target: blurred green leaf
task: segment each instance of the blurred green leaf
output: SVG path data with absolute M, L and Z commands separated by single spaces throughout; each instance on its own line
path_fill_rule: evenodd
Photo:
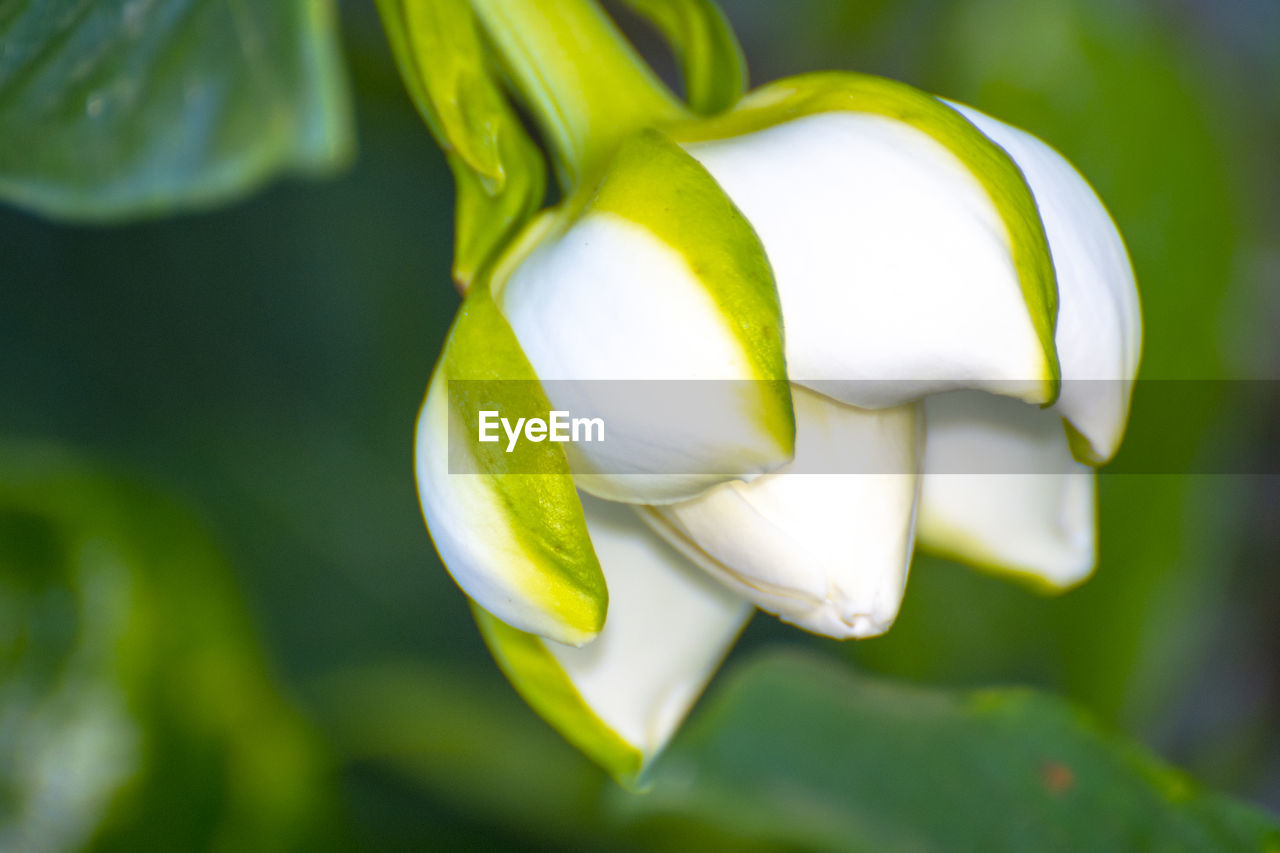
M 1123 232 L 1137 273 L 1145 327 L 1142 379 L 1222 379 L 1222 313 L 1240 243 L 1239 200 L 1232 192 L 1234 163 L 1228 153 L 1233 119 L 1222 111 L 1195 45 L 1170 27 L 1155 3 L 1118 4 L 1100 0 L 951 0 L 942 14 L 933 14 L 929 70 L 918 83 L 1037 134 L 1067 156 L 1095 186 Z M 927 680 L 979 682 L 998 677 L 1055 685 L 1103 716 L 1151 738 L 1166 724 L 1188 676 L 1202 661 L 1233 574 L 1222 538 L 1243 492 L 1207 478 L 1172 473 L 1193 470 L 1218 423 L 1256 421 L 1259 411 L 1230 410 L 1217 402 L 1212 381 L 1199 405 L 1180 405 L 1174 394 L 1147 394 L 1139 385 L 1121 458 L 1158 439 L 1169 475 L 1102 475 L 1099 486 L 1099 566 L 1092 580 L 1063 597 L 1045 600 L 930 558 L 916 558 L 902 617 L 889 636 L 847 650 L 859 663 Z
M 1098 729 L 1081 713 L 1057 699 L 1025 689 L 992 689 L 957 693 L 923 689 L 856 675 L 834 661 L 786 653 L 760 657 L 737 670 L 655 766 L 652 792 L 635 797 L 615 790 L 612 804 L 628 821 L 649 825 L 654 834 L 706 824 L 765 846 L 812 850 L 1095 850 L 1280 850 L 1280 824 L 1263 813 L 1203 789 L 1138 748 Z
M 1141 379 L 1224 379 L 1221 317 L 1240 243 L 1239 200 L 1232 192 L 1234 165 L 1226 144 L 1234 127 L 1212 92 L 1204 59 L 1153 5 L 1122 5 L 1100 0 L 1044 0 L 1033 5 L 1009 0 L 977 0 L 957 6 L 945 48 L 951 92 L 1037 134 L 1064 152 L 1096 186 L 1125 235 L 1137 275 L 1145 327 Z M 1106 476 L 1100 481 L 1100 559 L 1097 575 L 1058 608 L 1062 635 L 1074 637 L 1069 652 L 1062 655 L 1062 678 L 1072 695 L 1144 732 L 1166 712 L 1183 677 L 1202 659 L 1216 629 L 1214 618 L 1233 573 L 1220 544 L 1241 492 L 1201 476 Z M 1162 441 L 1173 472 L 1192 470 L 1219 423 L 1249 423 L 1259 412 L 1226 409 L 1212 391 L 1226 387 L 1205 383 L 1210 392 L 1198 405 L 1183 405 L 1172 395 L 1136 394 L 1126 442 L 1130 452 L 1145 442 Z
M 0 443 L 0 644 L 0 849 L 31 851 L 80 850 L 92 838 L 94 850 L 311 850 L 327 835 L 326 761 L 310 728 L 273 686 L 230 574 L 199 527 L 184 514 L 142 489 L 117 481 L 48 445 Z
M 587 841 L 599 827 L 594 817 L 600 793 L 609 782 L 606 776 L 531 712 L 503 682 L 427 664 L 391 662 L 374 666 L 343 670 L 326 676 L 314 685 L 314 692 L 340 756 L 349 763 L 378 763 L 463 812 L 533 838 Z
M 110 220 L 216 203 L 249 191 L 280 170 L 328 171 L 348 161 L 354 146 L 349 100 L 337 39 L 336 12 L 331 0 L 278 0 L 262 3 L 239 0 L 45 0 L 0 6 L 0 197 L 47 215 L 82 220 Z
M 653 24 L 673 47 L 684 79 L 686 99 L 693 110 L 700 113 L 711 114 L 728 109 L 743 95 L 747 84 L 746 61 L 736 36 L 720 8 L 713 0 L 620 0 L 626 5 Z

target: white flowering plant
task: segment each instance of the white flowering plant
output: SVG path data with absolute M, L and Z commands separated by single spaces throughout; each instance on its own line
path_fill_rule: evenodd
M 814 633 L 843 640 L 888 632 L 899 610 L 916 544 L 1061 591 L 1086 579 L 1096 562 L 1094 468 L 1114 456 L 1124 430 L 1142 339 L 1136 283 L 1122 239 L 1101 201 L 1080 174 L 1045 142 L 975 110 L 883 78 L 839 71 L 788 78 L 744 94 L 741 52 L 712 3 L 634 3 L 635 10 L 666 26 L 683 58 L 690 102 L 682 104 L 644 65 L 594 3 L 455 0 L 427 4 L 387 0 L 383 15 L 410 91 L 449 157 L 459 192 L 455 276 L 465 298 L 428 389 L 418 427 L 416 472 L 424 515 L 443 563 L 470 598 L 490 649 L 519 692 L 562 733 L 621 779 L 632 781 L 664 746 L 756 607 Z M 604 444 L 538 445 L 522 464 L 471 435 L 478 420 L 505 412 L 565 412 L 594 403 L 614 413 Z M 717 389 L 698 416 L 655 418 L 593 400 L 592 391 L 607 382 L 702 381 Z M 964 459 L 1002 457 L 1019 473 L 962 472 Z M 561 202 L 542 209 L 544 152 L 558 178 Z M 545 153 L 518 118 L 511 95 L 529 114 Z

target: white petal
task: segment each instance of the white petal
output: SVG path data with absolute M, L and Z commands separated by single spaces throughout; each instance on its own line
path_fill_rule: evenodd
M 974 392 L 960 392 L 931 397 L 925 401 L 926 433 L 924 475 L 920 501 L 918 534 L 920 546 L 981 566 L 1033 577 L 1058 590 L 1072 586 L 1087 578 L 1095 564 L 1095 476 L 1091 468 L 1072 459 L 1061 415 L 1013 400 Z
M 594 642 L 579 649 L 514 632 L 492 621 L 480 620 L 489 644 L 518 691 L 570 740 L 619 776 L 631 777 L 664 748 L 751 615 L 751 605 L 703 575 L 645 527 L 628 507 L 582 496 L 588 526 L 609 586 L 611 603 L 605 626 Z
M 786 352 L 791 378 L 855 405 L 876 406 L 898 404 L 944 388 L 980 387 L 1042 401 L 1050 369 L 1030 315 L 1014 265 L 1008 232 L 992 199 L 961 160 L 931 136 L 900 121 L 871 114 L 846 112 L 817 114 L 727 140 L 687 145 L 687 150 L 707 168 L 757 229 L 774 270 L 786 327 Z
M 750 483 L 728 482 L 691 501 L 641 511 L 646 520 L 711 573 L 762 608 L 808 630 L 838 638 L 874 636 L 888 630 L 900 607 L 912 550 L 914 510 L 918 486 L 921 417 L 918 404 L 882 410 L 859 410 L 798 387 L 793 394 L 797 421 L 797 454 L 794 463 Z
M 495 478 L 475 470 L 450 471 L 449 410 L 445 370 L 436 368 L 417 425 L 415 460 L 418 488 L 423 514 L 442 563 L 465 593 L 503 621 L 522 630 L 576 644 L 591 640 L 604 620 L 606 596 L 601 584 L 590 582 L 591 572 L 600 577 L 585 529 L 567 513 L 547 504 L 556 492 L 552 474 L 531 474 L 520 478 L 540 488 L 536 495 L 543 503 L 524 508 L 531 512 L 513 512 L 509 505 L 511 494 L 503 495 Z M 577 500 L 567 474 L 562 478 L 569 487 L 564 499 Z M 541 526 L 522 538 L 522 526 Z M 461 468 L 468 459 L 459 452 L 454 458 Z
M 1037 201 L 1052 254 L 1059 287 L 1059 309 L 1056 337 L 1063 382 L 1057 408 L 1087 440 L 1091 451 L 1086 461 L 1098 463 L 1108 460 L 1118 448 L 1126 423 L 1132 387 L 1139 365 L 1142 331 L 1138 294 L 1132 268 L 1120 234 L 1097 194 L 1067 160 L 1039 139 L 964 105 L 952 104 L 994 142 L 1004 148 L 1022 170 Z
M 648 530 L 627 508 L 584 496 L 589 528 L 617 606 L 610 612 L 604 629 L 595 641 L 581 649 L 557 644 L 548 646 L 588 704 L 620 735 L 650 755 L 666 744 L 751 614 L 751 605 L 706 578 Z
M 601 417 L 606 424 L 605 442 L 568 445 L 570 461 L 581 487 L 608 499 L 634 501 L 670 501 L 695 495 L 732 473 L 747 477 L 781 464 L 790 454 L 789 422 L 783 431 L 761 412 L 769 383 L 761 383 L 742 344 L 719 307 L 682 256 L 641 227 L 613 214 L 593 212 L 572 226 L 566 234 L 536 247 L 516 268 L 498 296 L 499 304 L 554 406 L 575 416 Z M 703 384 L 685 406 L 679 388 L 669 380 L 744 380 Z M 626 382 L 652 379 L 637 392 Z

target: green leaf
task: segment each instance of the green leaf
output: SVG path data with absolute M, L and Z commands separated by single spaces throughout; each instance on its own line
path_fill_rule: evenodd
M 196 850 L 224 844 L 228 849 L 281 850 L 312 849 L 328 832 L 325 760 L 319 742 L 303 719 L 275 690 L 230 572 L 193 519 L 146 491 L 117 480 L 49 445 L 0 442 L 0 709 L 0 850 L 83 849 L 91 839 L 95 850 Z
M 1057 699 L 1025 689 L 995 689 L 960 692 L 930 690 L 856 675 L 832 661 L 792 653 L 768 655 L 740 668 L 655 767 L 653 791 L 639 798 L 613 792 L 614 804 L 624 816 L 655 831 L 701 825 L 788 849 L 833 850 L 1280 850 L 1280 827 L 1271 816 L 1203 789 L 1136 746 L 1100 730 L 1080 712 Z
M 545 196 L 547 170 L 544 158 L 508 102 L 485 51 L 471 10 L 466 0 L 378 0 L 387 36 L 409 94 L 443 150 L 454 175 L 457 189 L 454 279 L 464 290 L 540 206 Z
M 326 172 L 345 163 L 354 151 L 347 89 L 338 47 L 334 6 L 327 0 L 278 0 L 266 4 L 237 0 L 105 0 L 101 2 L 48 0 L 6 5 L 0 17 L 0 196 L 48 216 L 82 220 L 109 220 L 210 205 L 245 194 L 279 171 Z
M 747 83 L 747 68 L 743 52 L 727 19 L 713 0 L 621 0 L 629 7 L 657 27 L 673 47 L 684 79 L 686 100 L 695 113 L 710 114 L 728 109 L 744 94 Z

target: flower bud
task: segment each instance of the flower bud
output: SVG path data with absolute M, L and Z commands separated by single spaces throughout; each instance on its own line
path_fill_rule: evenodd
M 449 334 L 419 417 L 416 446 L 417 478 L 422 509 L 440 558 L 460 587 L 476 602 L 512 626 L 577 646 L 593 637 L 604 623 L 608 595 L 563 450 L 557 443 L 524 444 L 519 461 L 508 459 L 500 445 L 450 439 L 451 421 L 456 433 L 469 435 L 479 411 L 536 412 L 550 408 L 511 332 L 483 285 L 471 290 Z M 455 394 L 450 380 L 467 380 Z M 516 463 L 522 473 L 506 473 Z

